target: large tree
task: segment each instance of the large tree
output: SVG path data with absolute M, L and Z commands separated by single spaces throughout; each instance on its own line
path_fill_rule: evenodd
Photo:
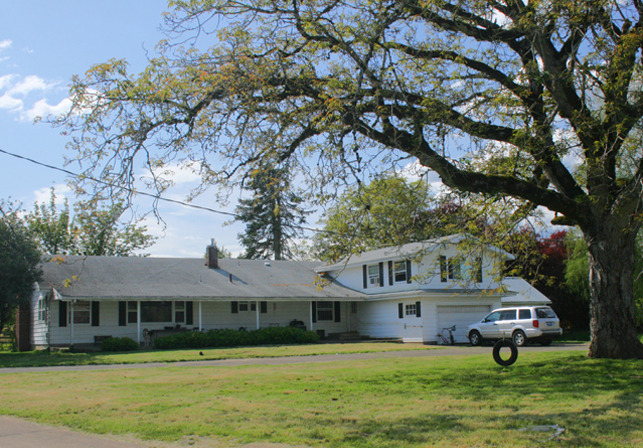
M 28 302 L 34 290 L 36 282 L 40 280 L 41 275 L 40 264 L 40 253 L 27 228 L 15 212 L 11 210 L 8 204 L 0 201 L 0 333 L 6 324 L 12 320 L 18 306 Z
M 83 202 L 77 202 L 74 207 L 75 212 L 72 217 L 69 205 L 66 199 L 61 208 L 56 205 L 56 195 L 52 187 L 49 204 L 36 204 L 33 211 L 26 216 L 26 221 L 29 229 L 43 252 L 54 255 L 132 256 L 138 251 L 143 250 L 154 244 L 156 237 L 146 234 L 147 226 L 140 226 L 135 223 L 123 223 L 120 219 L 125 207 L 117 203 L 107 207 L 100 206 L 95 201 Z
M 133 183 L 141 163 L 150 167 L 152 185 L 161 191 L 167 184 L 158 167 L 178 161 L 201 168 L 205 185 L 235 180 L 264 160 L 296 161 L 311 172 L 311 187 L 323 187 L 350 174 L 359 177 L 397 158 L 414 157 L 438 173 L 447 187 L 494 197 L 509 196 L 556 212 L 559 222 L 580 228 L 589 252 L 592 340 L 589 353 L 592 357 L 643 358 L 643 347 L 636 334 L 633 288 L 634 240 L 640 226 L 643 169 L 641 119 L 643 112 L 641 49 L 643 42 L 643 5 L 640 0 L 487 0 L 349 0 L 174 0 L 165 21 L 171 38 L 160 46 L 162 53 L 139 75 L 129 75 L 125 61 L 113 60 L 90 69 L 85 77 L 73 80 L 71 113 L 60 121 L 73 133 L 72 147 L 91 178 L 102 177 L 111 193 Z M 563 160 L 567 156 L 585 169 L 578 177 Z
M 297 194 L 291 184 L 291 174 L 287 167 L 279 168 L 268 166 L 254 171 L 251 180 L 243 188 L 251 193 L 250 198 L 239 199 L 239 204 L 236 208 L 236 221 L 240 221 L 246 224 L 245 232 L 238 235 L 241 243 L 246 250 L 240 257 L 251 259 L 261 259 L 273 257 L 277 260 L 293 258 L 292 245 L 295 238 L 302 236 L 302 227 L 306 222 L 306 216 L 312 212 L 303 209 L 303 198 Z
M 315 234 L 313 249 L 318 258 L 324 261 L 334 262 L 354 254 L 384 247 L 396 246 L 463 231 L 468 220 L 461 206 L 450 198 L 439 198 L 431 190 L 429 184 L 422 179 L 411 181 L 400 175 L 393 173 L 385 173 L 374 178 L 368 183 L 346 189 L 321 216 L 322 231 Z

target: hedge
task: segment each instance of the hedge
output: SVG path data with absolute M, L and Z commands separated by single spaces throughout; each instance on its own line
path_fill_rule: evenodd
M 197 348 L 249 346 L 262 345 L 285 344 L 302 344 L 319 342 L 319 337 L 316 332 L 290 327 L 273 327 L 250 331 L 227 329 L 215 329 L 204 332 L 194 331 L 159 337 L 154 340 L 154 347 L 160 349 L 174 349 Z
M 111 337 L 101 342 L 101 347 L 103 351 L 117 352 L 124 351 L 134 351 L 140 349 L 140 345 L 135 341 L 128 337 Z

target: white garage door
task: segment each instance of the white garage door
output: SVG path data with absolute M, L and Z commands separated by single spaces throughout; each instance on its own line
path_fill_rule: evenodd
M 438 306 L 437 311 L 438 331 L 446 327 L 450 327 L 456 324 L 456 331 L 453 333 L 456 343 L 465 343 L 469 341 L 466 338 L 466 332 L 467 326 L 481 319 L 491 311 L 491 305 L 467 305 L 463 306 Z

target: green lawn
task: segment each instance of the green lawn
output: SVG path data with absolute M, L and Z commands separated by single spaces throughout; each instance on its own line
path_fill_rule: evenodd
M 203 442 L 233 447 L 253 442 L 268 442 L 317 447 L 397 447 L 593 447 L 643 447 L 643 361 L 588 360 L 585 352 L 522 353 L 513 367 L 502 368 L 494 363 L 489 352 L 480 355 L 389 359 L 266 366 L 222 367 L 178 367 L 0 375 L 0 413 L 95 433 L 107 433 L 144 440 L 152 447 L 155 441 L 170 442 L 180 446 Z M 566 430 L 557 441 L 543 442 L 550 433 L 519 430 L 526 427 L 553 424 L 564 426 Z
M 293 356 L 316 355 L 340 353 L 362 353 L 409 350 L 428 350 L 438 348 L 419 344 L 383 343 L 349 343 L 345 344 L 323 344 L 280 346 L 248 347 L 220 349 L 158 350 L 146 350 L 124 353 L 106 353 L 102 352 L 86 353 L 76 353 L 55 351 L 17 352 L 0 352 L 0 367 L 25 367 L 71 365 L 133 364 L 138 363 L 192 361 Z

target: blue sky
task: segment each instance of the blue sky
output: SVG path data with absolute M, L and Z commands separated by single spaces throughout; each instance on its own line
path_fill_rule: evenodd
M 65 110 L 69 82 L 73 75 L 82 75 L 91 65 L 115 58 L 126 58 L 133 73 L 145 68 L 146 52 L 153 55 L 155 46 L 164 36 L 159 29 L 166 6 L 166 0 L 125 1 L 71 0 L 56 2 L 42 0 L 0 1 L 0 149 L 63 168 L 66 140 L 57 129 L 45 123 L 33 123 L 34 116 L 60 113 Z M 211 238 L 235 254 L 242 251 L 235 236 L 245 228 L 239 223 L 223 226 L 230 217 L 173 205 L 161 205 L 161 213 L 168 226 L 164 228 L 153 219 L 146 221 L 151 234 L 162 236 L 147 252 L 155 256 L 197 257 L 202 255 Z M 65 186 L 66 177 L 64 173 L 38 166 L 0 153 L 0 198 L 20 201 L 27 210 L 31 210 L 35 201 L 47 201 L 51 186 L 74 202 L 74 197 Z M 187 175 L 176 176 L 177 186 L 166 195 L 173 199 L 183 200 L 189 189 L 197 185 L 198 179 Z M 194 203 L 232 212 L 234 204 L 226 209 L 216 205 L 207 194 L 196 199 Z M 139 212 L 148 210 L 142 201 Z

